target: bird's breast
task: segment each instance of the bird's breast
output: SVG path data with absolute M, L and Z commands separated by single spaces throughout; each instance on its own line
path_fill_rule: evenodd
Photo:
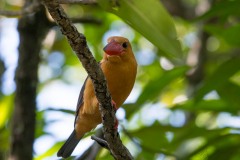
M 116 63 L 106 62 L 101 65 L 103 71 L 106 78 L 109 90 L 113 99 L 116 103 L 118 109 L 123 103 L 126 99 L 130 93 L 133 87 L 135 81 L 136 75 L 137 65 L 134 63 Z

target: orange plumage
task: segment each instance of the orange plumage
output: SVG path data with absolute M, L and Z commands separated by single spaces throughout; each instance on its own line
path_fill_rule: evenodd
M 133 54 L 131 46 L 129 42 L 126 38 L 114 36 L 108 39 L 108 43 L 103 50 L 105 51 L 104 56 L 100 63 L 100 66 L 106 78 L 107 82 L 108 88 L 111 94 L 113 100 L 116 104 L 117 109 L 122 105 L 130 93 L 133 87 L 135 81 L 137 69 L 137 63 Z M 101 117 L 99 110 L 99 106 L 98 101 L 95 95 L 93 85 L 91 79 L 88 77 L 85 82 L 83 87 L 80 93 L 78 101 L 75 122 L 75 128 L 74 130 L 68 139 L 58 152 L 57 156 L 66 158 L 69 157 L 80 140 L 85 134 L 93 129 L 102 122 Z

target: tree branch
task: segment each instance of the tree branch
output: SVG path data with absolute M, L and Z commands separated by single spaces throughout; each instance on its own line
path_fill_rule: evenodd
M 92 5 L 97 4 L 97 1 L 95 0 L 57 0 L 59 4 L 79 4 L 88 5 Z
M 92 81 L 95 91 L 95 93 L 100 105 L 99 105 L 102 118 L 104 136 L 108 143 L 111 153 L 115 159 L 120 160 L 129 160 L 133 159 L 130 153 L 126 147 L 122 143 L 119 137 L 119 135 L 116 129 L 114 129 L 114 124 L 115 112 L 111 103 L 111 97 L 107 87 L 107 83 L 103 73 L 101 69 L 96 61 L 93 56 L 87 45 L 87 42 L 85 36 L 77 31 L 76 27 L 73 25 L 63 10 L 63 8 L 58 4 L 56 0 L 43 0 L 45 5 L 52 17 L 56 22 L 59 26 L 62 32 L 68 39 L 69 43 L 86 70 Z
M 103 139 L 96 136 L 91 136 L 91 139 L 96 141 L 98 144 L 104 148 L 109 150 L 110 149 L 106 140 Z
M 97 25 L 101 25 L 102 23 L 103 22 L 99 19 L 97 19 L 93 17 L 87 16 L 89 17 L 82 17 L 74 18 L 70 18 L 71 22 L 75 24 L 77 23 L 88 24 Z M 56 24 L 57 23 L 53 22 L 51 24 L 52 27 L 56 26 Z

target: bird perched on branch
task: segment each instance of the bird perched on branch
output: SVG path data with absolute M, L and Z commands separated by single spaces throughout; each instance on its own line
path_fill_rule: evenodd
M 134 56 L 131 46 L 127 38 L 115 36 L 108 39 L 108 44 L 104 48 L 104 54 L 103 58 L 100 63 L 100 66 L 106 78 L 109 91 L 112 97 L 115 109 L 118 109 L 124 102 L 130 93 L 133 87 L 135 81 L 137 70 L 137 63 Z M 92 82 L 89 76 L 85 81 L 80 93 L 78 101 L 76 114 L 74 126 L 76 126 L 70 136 L 65 143 L 60 149 L 57 154 L 58 157 L 62 157 L 66 158 L 69 157 L 85 133 L 89 132 L 102 122 L 101 117 L 99 110 L 99 104 L 95 94 Z

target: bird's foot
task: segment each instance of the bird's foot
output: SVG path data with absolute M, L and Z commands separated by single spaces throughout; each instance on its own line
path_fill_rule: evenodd
M 118 130 L 116 129 L 118 129 L 118 125 L 119 123 L 117 118 L 115 116 L 115 120 L 114 129 Z
M 116 112 L 118 108 L 117 109 L 116 103 L 113 99 L 111 102 L 113 107 L 115 111 Z
M 114 127 L 117 131 L 118 127 L 118 125 L 119 123 L 117 118 L 116 117 L 115 115 L 115 122 Z M 116 114 L 117 109 L 118 109 L 116 105 L 116 103 L 113 99 L 112 101 L 112 105 L 115 111 Z

